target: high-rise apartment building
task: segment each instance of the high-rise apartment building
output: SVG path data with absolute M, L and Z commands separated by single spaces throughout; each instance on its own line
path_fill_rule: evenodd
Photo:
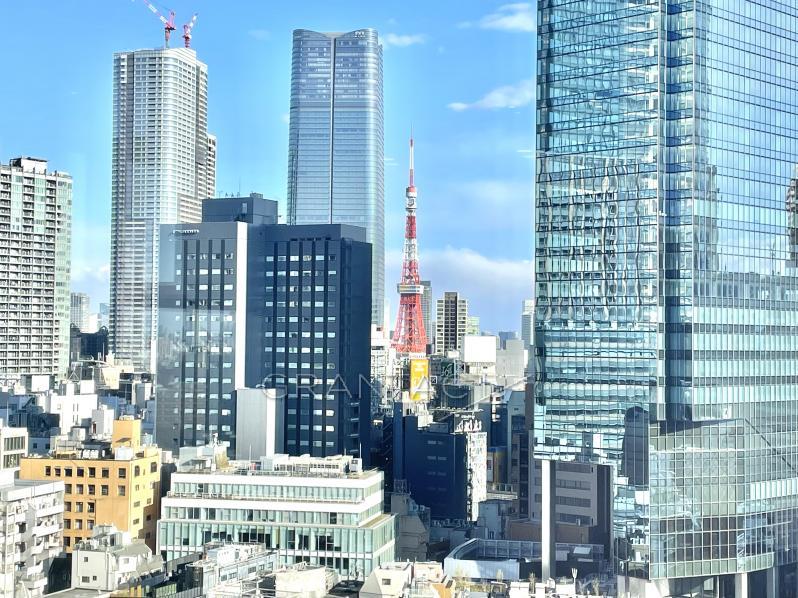
M 73 292 L 70 296 L 71 307 L 70 308 L 70 321 L 72 326 L 76 326 L 80 331 L 89 332 L 90 298 L 86 293 L 77 293 Z
M 437 301 L 435 352 L 444 356 L 451 351 L 457 351 L 462 352 L 463 346 L 463 338 L 466 334 L 468 326 L 468 302 L 456 292 L 445 292 L 443 298 Z
M 0 378 L 16 378 L 24 374 L 66 375 L 69 365 L 72 178 L 66 173 L 47 170 L 47 161 L 35 158 L 21 157 L 10 161 L 8 166 L 0 165 Z
M 281 452 L 319 456 L 368 453 L 360 444 L 368 440 L 370 416 L 370 249 L 363 229 L 341 225 L 278 226 L 276 202 L 257 197 L 215 199 L 205 202 L 203 223 L 161 226 L 157 441 L 162 447 L 174 450 L 182 446 L 205 445 L 215 434 L 236 452 L 236 390 L 244 387 L 276 389 L 284 410 Z
M 290 224 L 314 224 L 337 223 L 366 228 L 366 240 L 372 245 L 372 324 L 384 326 L 384 216 L 383 83 L 382 49 L 376 30 L 362 29 L 346 33 L 324 33 L 300 29 L 294 31 L 290 109 L 288 181 L 288 219 Z
M 525 347 L 530 347 L 534 342 L 534 300 L 530 299 L 525 299 L 522 304 L 521 323 L 521 338 L 523 341 Z
M 577 461 L 612 466 L 613 563 L 620 574 L 618 596 L 714 596 L 783 595 L 779 589 L 795 588 L 798 527 L 798 281 L 791 230 L 791 183 L 798 158 L 795 47 L 798 13 L 793 2 L 775 1 L 765 4 L 708 0 L 701 2 L 638 3 L 622 2 L 539 3 L 536 219 L 536 361 L 534 448 L 536 456 L 556 460 L 542 473 L 548 487 L 555 487 L 557 461 Z M 544 530 L 552 522 L 543 505 Z M 544 531 L 544 562 L 550 549 Z
M 432 314 L 433 302 L 431 281 L 427 280 L 422 280 L 421 283 L 423 290 L 421 300 L 422 314 L 422 318 L 424 325 L 425 332 L 427 336 L 427 343 L 430 344 L 434 343 L 434 332 L 432 325 Z
M 110 334 L 114 352 L 118 358 L 132 361 L 137 369 L 154 371 L 157 303 L 158 237 L 160 223 L 200 222 L 202 199 L 214 196 L 216 139 L 207 132 L 207 66 L 198 59 L 193 49 L 172 48 L 121 52 L 114 55 L 114 92 L 112 167 L 112 211 Z

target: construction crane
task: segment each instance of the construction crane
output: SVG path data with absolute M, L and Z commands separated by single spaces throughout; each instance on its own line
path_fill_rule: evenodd
M 195 13 L 189 23 L 183 25 L 183 34 L 184 44 L 186 48 L 190 47 L 191 36 L 191 32 L 196 22 L 198 15 Z
M 168 49 L 171 32 L 176 29 L 174 24 L 175 16 L 175 12 L 171 10 L 169 12 L 169 19 L 166 19 L 152 3 L 147 0 L 141 0 L 146 4 L 150 11 L 154 13 L 164 25 L 164 29 L 165 47 Z

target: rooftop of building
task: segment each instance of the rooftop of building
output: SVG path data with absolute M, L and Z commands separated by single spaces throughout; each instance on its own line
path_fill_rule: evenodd
M 0 502 L 7 502 L 25 500 L 58 492 L 64 492 L 64 482 L 60 481 L 49 481 L 14 479 L 15 469 L 7 469 L 5 470 L 0 470 Z
M 47 159 L 28 156 L 20 156 L 9 160 L 9 167 L 13 169 L 20 169 L 24 172 L 28 172 L 34 174 L 47 174 L 55 176 L 59 176 L 70 177 L 69 173 L 62 171 L 48 171 L 47 168 L 48 163 Z
M 277 554 L 276 551 L 270 549 L 264 545 L 260 544 L 230 543 L 231 544 L 218 543 L 205 545 L 205 552 L 202 558 L 190 564 L 191 567 L 206 569 L 210 569 L 227 566 L 234 563 L 241 563 L 251 559 L 259 558 Z
M 188 474 L 197 473 L 217 475 L 230 475 L 280 477 L 311 478 L 364 479 L 381 476 L 382 472 L 377 469 L 364 470 L 360 459 L 344 455 L 321 457 L 313 457 L 309 455 L 295 456 L 279 454 L 269 457 L 263 457 L 258 461 L 245 460 L 221 461 L 212 458 L 204 459 L 196 458 L 183 462 L 181 453 L 181 468 L 179 473 Z

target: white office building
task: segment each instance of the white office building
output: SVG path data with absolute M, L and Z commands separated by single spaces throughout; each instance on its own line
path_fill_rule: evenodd
M 70 294 L 70 321 L 72 326 L 76 326 L 81 332 L 89 332 L 90 300 L 88 294 L 79 292 L 74 292 Z
M 149 49 L 116 53 L 114 57 L 113 93 L 114 99 L 112 165 L 112 220 L 110 325 L 111 345 L 118 359 L 131 361 L 137 369 L 155 372 L 155 343 L 157 338 L 158 238 L 160 224 L 200 222 L 201 218 L 201 201 L 215 194 L 216 139 L 207 132 L 207 66 L 198 59 L 194 50 L 187 48 Z
M 201 461 L 193 460 L 197 467 L 193 472 L 182 469 L 172 475 L 170 492 L 161 501 L 161 518 L 158 524 L 159 548 L 169 560 L 201 551 L 206 543 L 215 541 L 244 543 L 255 542 L 277 551 L 282 566 L 302 562 L 332 568 L 342 575 L 364 579 L 377 565 L 394 560 L 394 516 L 383 512 L 383 473 L 376 470 L 362 471 L 360 460 L 349 456 L 320 457 L 276 455 L 259 461 L 233 461 L 221 467 L 215 458 L 213 466 L 203 466 Z
M 49 569 L 53 559 L 62 552 L 63 536 L 64 482 L 49 482 L 14 480 L 14 469 L 5 469 L 0 472 L 0 598 L 24 597 L 37 598 L 45 595 Z
M 70 316 L 70 279 L 72 178 L 66 173 L 47 170 L 47 161 L 34 158 L 22 157 L 12 159 L 8 166 L 0 165 L 0 382 L 17 380 L 24 374 L 66 375 L 69 364 Z

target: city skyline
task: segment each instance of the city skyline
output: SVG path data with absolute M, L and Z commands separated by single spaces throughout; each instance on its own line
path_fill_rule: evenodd
M 500 2 L 463 7 L 456 15 L 437 5 L 419 10 L 393 3 L 371 7 L 366 15 L 355 2 L 342 3 L 334 16 L 309 9 L 286 14 L 276 8 L 248 4 L 246 28 L 239 32 L 233 16 L 211 2 L 175 2 L 178 23 L 199 12 L 192 45 L 209 68 L 209 130 L 218 136 L 218 194 L 258 191 L 280 202 L 281 215 L 285 215 L 291 39 L 293 28 L 346 31 L 374 26 L 384 46 L 385 107 L 386 301 L 391 305 L 389 325 L 393 324 L 398 298 L 393 290 L 401 271 L 406 153 L 406 139 L 412 124 L 420 153 L 416 171 L 423 192 L 419 198 L 421 277 L 432 280 L 437 293 L 453 289 L 467 296 L 486 329 L 517 328 L 517 304 L 531 293 L 531 228 L 533 106 L 534 36 L 531 4 L 504 7 Z M 111 67 L 113 52 L 163 46 L 163 30 L 143 4 L 100 5 L 108 26 L 99 28 L 82 18 L 90 8 L 68 3 L 49 7 L 10 5 L 8 22 L 39 22 L 44 29 L 59 27 L 59 55 L 63 57 L 62 76 L 42 87 L 34 81 L 26 94 L 0 98 L 0 156 L 42 155 L 75 178 L 73 291 L 90 293 L 94 308 L 107 297 L 110 248 Z M 34 109 L 43 113 L 43 123 L 57 124 L 57 136 L 18 125 L 16 115 Z M 19 30 L 3 29 L 0 47 L 10 50 L 25 43 Z M 29 60 L 49 60 L 53 49 L 47 43 L 29 48 Z M 174 34 L 172 47 L 183 42 Z

